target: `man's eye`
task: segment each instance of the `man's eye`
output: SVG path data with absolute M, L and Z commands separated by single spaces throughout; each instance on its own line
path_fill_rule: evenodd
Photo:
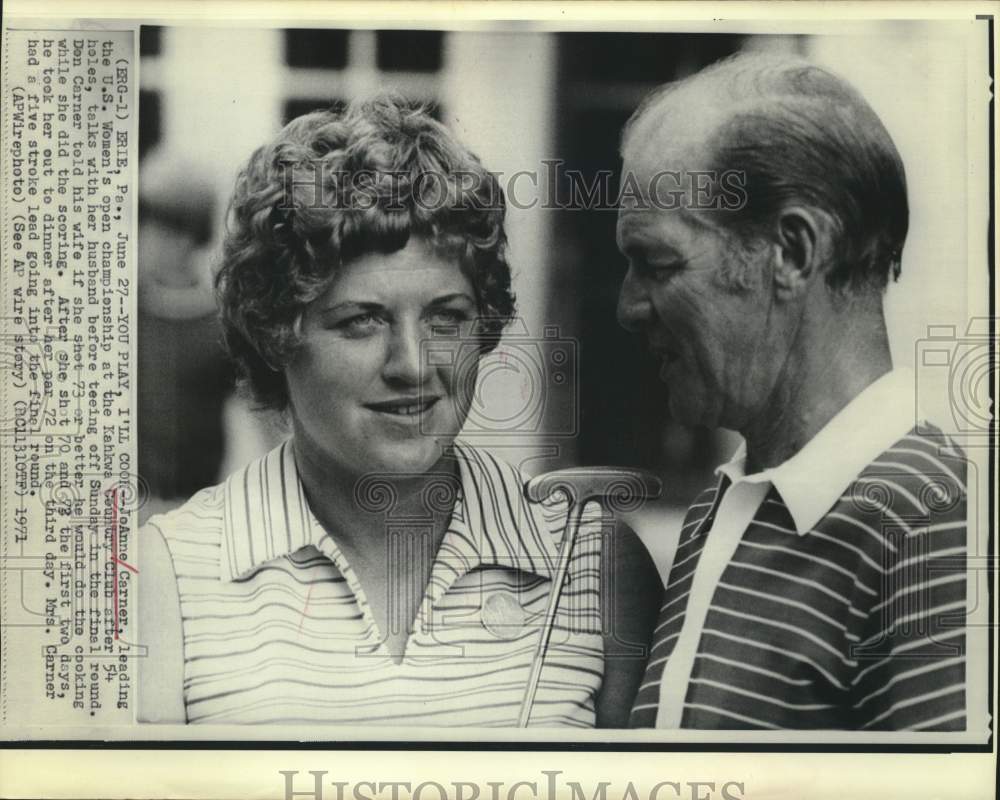
M 648 266 L 648 271 L 658 278 L 667 278 L 675 274 L 680 271 L 685 267 L 687 262 L 678 260 L 674 261 L 652 264 Z
M 651 261 L 644 257 L 636 257 L 631 260 L 631 264 L 635 271 L 641 275 L 656 276 L 662 274 L 666 274 L 675 272 L 683 268 L 687 262 L 681 259 L 662 260 L 662 261 L 657 260 Z

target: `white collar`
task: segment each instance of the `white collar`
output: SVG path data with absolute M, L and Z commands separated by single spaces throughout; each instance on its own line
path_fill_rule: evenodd
M 459 487 L 448 486 L 450 475 L 442 472 L 441 481 L 428 487 L 427 504 L 453 504 L 447 542 L 441 547 L 468 571 L 480 565 L 494 565 L 531 572 L 545 578 L 552 578 L 559 555 L 542 506 L 528 502 L 524 495 L 524 478 L 516 469 L 483 450 L 455 442 L 451 455 L 459 463 Z M 223 549 L 220 564 L 220 580 L 235 581 L 266 562 L 313 544 L 345 570 L 347 561 L 312 512 L 305 497 L 290 441 L 286 441 L 269 453 L 231 475 L 224 483 Z M 383 499 L 377 480 L 368 499 L 376 505 Z
M 913 428 L 917 421 L 914 372 L 905 368 L 897 368 L 882 376 L 857 395 L 796 453 L 780 465 L 746 476 L 746 444 L 742 444 L 730 461 L 717 468 L 716 473 L 727 476 L 733 483 L 740 481 L 752 483 L 770 482 L 777 490 L 791 515 L 799 536 L 808 533 L 836 502 L 841 495 L 869 464 Z

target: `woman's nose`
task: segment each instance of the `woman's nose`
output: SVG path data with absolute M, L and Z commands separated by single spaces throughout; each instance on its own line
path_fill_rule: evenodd
M 652 310 L 649 296 L 635 275 L 633 268 L 629 267 L 626 274 L 619 292 L 617 308 L 617 317 L 619 324 L 627 330 L 633 332 L 641 330 L 649 318 Z
M 412 385 L 418 385 L 425 381 L 430 372 L 422 363 L 422 331 L 418 325 L 408 324 L 401 324 L 392 328 L 383 375 L 387 381 Z

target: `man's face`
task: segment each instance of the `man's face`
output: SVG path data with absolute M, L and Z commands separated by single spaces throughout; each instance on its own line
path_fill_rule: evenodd
M 619 294 L 618 319 L 627 330 L 644 333 L 650 347 L 661 363 L 660 377 L 667 385 L 671 415 L 685 425 L 719 426 L 739 430 L 758 415 L 770 395 L 787 354 L 777 330 L 781 327 L 774 304 L 767 258 L 772 249 L 762 245 L 749 252 L 739 246 L 735 238 L 686 208 L 659 208 L 648 202 L 625 202 L 619 212 L 617 232 L 618 247 L 628 260 L 628 268 Z M 665 163 L 662 150 L 638 145 L 626 150 L 624 173 L 630 171 L 644 187 Z M 746 288 L 734 287 L 730 274 L 746 274 Z M 684 163 L 674 160 L 669 166 L 683 175 Z

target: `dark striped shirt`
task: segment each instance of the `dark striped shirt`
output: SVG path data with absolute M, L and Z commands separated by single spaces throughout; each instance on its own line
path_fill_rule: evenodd
M 738 729 L 965 730 L 966 474 L 964 456 L 926 425 L 903 436 L 864 468 L 817 523 L 801 532 L 777 488 L 771 485 L 714 588 L 683 698 L 680 727 Z M 687 513 L 668 582 L 647 670 L 631 715 L 632 727 L 655 727 L 661 698 L 661 679 L 682 631 L 691 585 L 730 478 L 724 477 L 698 497 Z

